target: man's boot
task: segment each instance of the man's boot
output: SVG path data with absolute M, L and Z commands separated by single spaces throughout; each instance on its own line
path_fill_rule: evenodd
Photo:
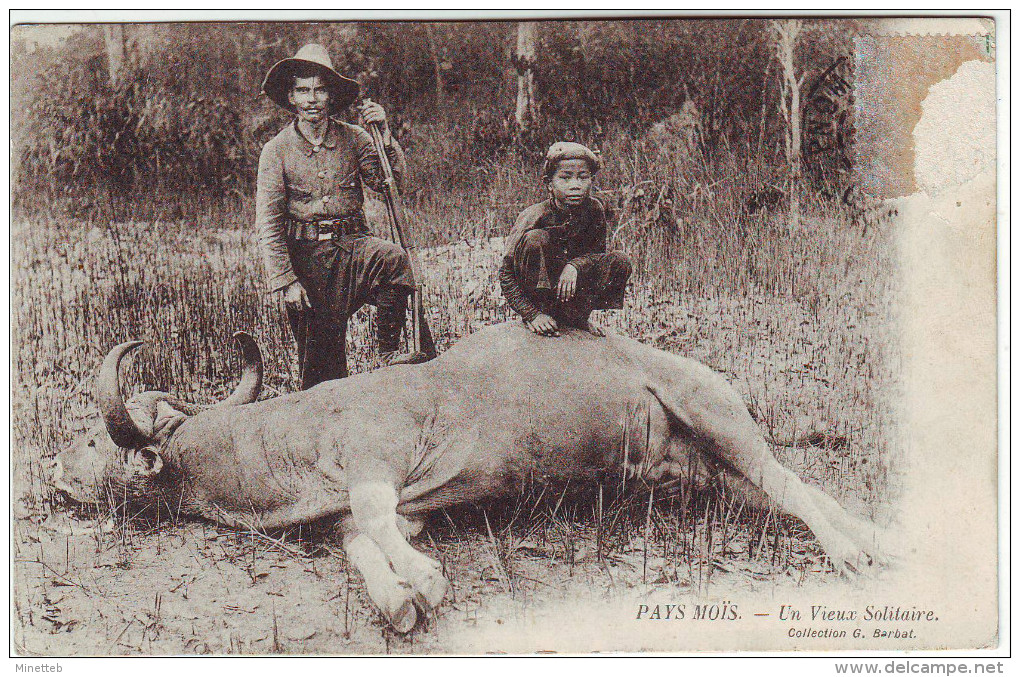
M 380 366 L 400 364 L 415 364 L 428 361 L 437 356 L 432 336 L 424 317 L 421 318 L 421 350 L 416 353 L 400 353 L 400 336 L 405 322 L 409 290 L 405 287 L 393 285 L 385 285 L 377 294 L 377 336 Z

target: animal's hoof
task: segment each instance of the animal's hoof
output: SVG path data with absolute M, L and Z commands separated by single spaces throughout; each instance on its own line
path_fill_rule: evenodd
M 448 580 L 441 574 L 438 573 L 419 591 L 431 609 L 439 606 L 445 597 L 450 585 Z
M 413 601 L 422 619 L 427 621 L 435 612 L 434 608 L 429 603 L 423 594 L 416 591 L 414 594 Z
M 442 602 L 449 588 L 450 584 L 443 574 L 441 565 L 432 559 L 423 555 L 412 561 L 405 572 L 405 577 L 411 584 L 414 590 L 425 598 L 429 609 L 435 608 Z
M 876 572 L 888 566 L 889 560 L 885 553 L 870 550 L 861 553 L 859 560 L 867 571 Z
M 878 552 L 873 555 L 877 566 L 881 568 L 887 568 L 895 566 L 897 563 L 897 558 L 888 552 L 882 551 L 883 552 Z
M 406 599 L 398 607 L 398 608 L 390 613 L 385 614 L 390 624 L 396 632 L 403 634 L 410 632 L 418 622 L 418 612 L 412 599 Z
M 864 552 L 860 552 L 853 555 L 834 559 L 832 561 L 834 568 L 847 579 L 853 581 L 870 578 L 875 575 L 884 563 L 881 559 Z

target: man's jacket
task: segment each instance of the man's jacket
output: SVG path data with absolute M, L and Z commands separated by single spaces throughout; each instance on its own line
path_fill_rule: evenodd
M 289 224 L 296 222 L 311 222 L 363 213 L 363 183 L 377 191 L 382 191 L 384 181 L 379 158 L 368 132 L 361 127 L 331 119 L 325 138 L 320 146 L 314 146 L 298 131 L 296 121 L 288 125 L 264 146 L 259 161 L 256 201 L 256 228 L 259 248 L 263 258 L 271 291 L 282 289 L 297 279 L 290 258 L 287 242 Z M 395 138 L 386 150 L 398 184 L 405 171 L 404 153 Z

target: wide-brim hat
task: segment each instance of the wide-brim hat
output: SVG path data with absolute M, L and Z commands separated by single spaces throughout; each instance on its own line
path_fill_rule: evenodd
M 327 51 L 322 45 L 311 43 L 300 48 L 294 57 L 281 60 L 272 66 L 266 75 L 262 85 L 262 91 L 276 104 L 290 111 L 294 110 L 288 99 L 293 83 L 293 74 L 296 67 L 314 66 L 325 80 L 332 94 L 330 103 L 332 111 L 338 111 L 349 105 L 357 99 L 360 87 L 356 81 L 340 74 L 334 69 Z
M 548 178 L 554 173 L 559 162 L 566 160 L 584 160 L 589 164 L 592 174 L 597 174 L 601 168 L 601 161 L 598 154 L 582 144 L 571 142 L 556 142 L 547 150 L 541 176 Z

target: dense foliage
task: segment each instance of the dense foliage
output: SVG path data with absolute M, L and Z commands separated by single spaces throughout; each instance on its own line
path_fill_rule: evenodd
M 40 27 L 16 27 L 12 35 L 12 88 L 16 178 L 27 184 L 122 191 L 140 188 L 203 188 L 221 192 L 251 192 L 259 147 L 284 119 L 258 91 L 262 76 L 275 60 L 292 55 L 301 44 L 314 40 L 326 45 L 339 69 L 361 80 L 368 94 L 384 102 L 400 136 L 414 142 L 416 127 L 427 129 L 440 122 L 446 131 L 441 161 L 431 162 L 435 175 L 418 175 L 426 186 L 466 180 L 465 169 L 516 156 L 531 165 L 537 152 L 553 137 L 575 138 L 599 146 L 612 129 L 639 138 L 651 125 L 679 111 L 687 99 L 696 103 L 706 157 L 711 162 L 719 153 L 773 163 L 782 159 L 783 121 L 778 108 L 779 84 L 767 20 L 542 22 L 534 70 L 541 115 L 539 129 L 522 139 L 512 123 L 516 92 L 515 23 L 150 24 L 124 26 L 127 57 L 120 78 L 113 79 L 100 26 L 85 26 L 60 43 L 33 44 Z M 797 54 L 808 83 L 845 51 L 846 34 L 821 21 L 813 25 Z

